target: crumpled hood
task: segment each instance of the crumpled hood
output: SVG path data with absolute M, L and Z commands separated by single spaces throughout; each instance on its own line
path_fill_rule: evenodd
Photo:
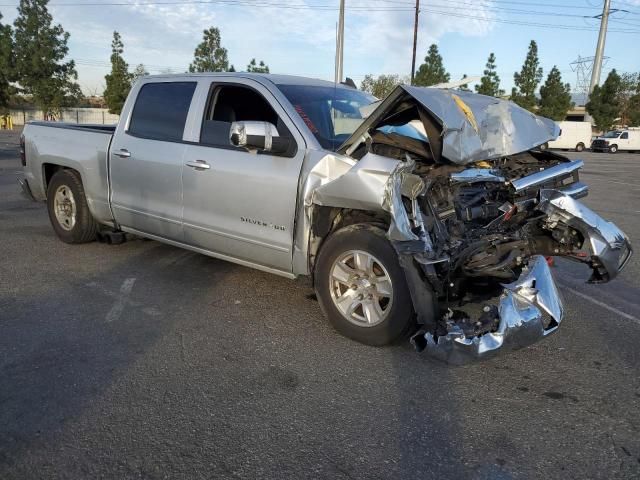
M 368 131 L 387 125 L 401 125 L 406 123 L 417 106 L 436 161 L 443 159 L 461 165 L 515 154 L 529 150 L 556 138 L 560 131 L 558 125 L 552 120 L 535 115 L 512 102 L 496 98 L 458 90 L 417 87 L 405 85 L 396 88 L 370 115 L 346 142 L 338 150 L 344 152 L 355 143 L 361 142 Z

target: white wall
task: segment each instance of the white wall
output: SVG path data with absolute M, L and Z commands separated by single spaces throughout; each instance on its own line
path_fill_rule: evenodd
M 72 123 L 87 124 L 116 124 L 120 116 L 108 113 L 108 109 L 94 108 L 70 108 L 68 109 L 63 109 L 61 117 L 56 117 L 56 121 Z M 45 119 L 41 110 L 27 109 L 11 109 L 9 112 L 12 117 L 14 125 L 22 125 L 26 122 L 31 121 L 41 121 Z

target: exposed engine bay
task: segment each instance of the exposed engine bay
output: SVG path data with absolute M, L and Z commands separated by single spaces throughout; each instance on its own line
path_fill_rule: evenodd
M 417 148 L 416 140 L 376 132 L 360 151 L 354 152 L 354 156 L 371 153 L 401 160 L 421 181 L 413 192 L 402 192 L 402 204 L 410 219 L 411 231 L 420 240 L 406 243 L 402 241 L 393 242 L 401 253 L 412 253 L 436 299 L 432 323 L 414 337 L 414 343 L 418 349 L 427 348 L 426 334 L 430 339 L 445 338 L 453 332 L 466 339 L 478 338 L 500 329 L 500 297 L 504 295 L 505 285 L 515 282 L 528 272 L 531 263 L 541 257 L 563 256 L 590 266 L 592 270 L 590 282 L 607 282 L 616 275 L 621 265 L 609 270 L 599 257 L 589 250 L 589 232 L 577 225 L 550 217 L 547 212 L 548 192 L 557 192 L 572 200 L 587 195 L 587 187 L 579 181 L 578 169 L 582 166 L 582 161 L 572 161 L 551 152 L 533 150 L 492 160 L 476 162 L 468 166 L 453 165 L 445 162 L 436 163 L 429 156 L 418 153 L 428 151 L 428 144 Z M 544 311 L 541 320 L 543 335 L 556 329 L 562 316 L 561 305 L 554 311 Z M 629 250 L 622 254 L 621 264 L 628 259 Z M 426 247 L 425 251 L 420 251 L 422 241 Z M 463 362 L 448 357 L 446 361 Z M 538 263 L 537 270 L 547 268 Z M 535 280 L 529 288 L 536 289 Z
M 444 164 L 437 164 L 397 148 L 392 152 L 386 143 L 378 144 L 372 141 L 370 148 L 372 152 L 388 156 L 392 154 L 415 162 L 414 173 L 424 180 L 424 189 L 417 198 L 423 225 L 432 247 L 425 268 L 429 282 L 443 302 L 447 320 L 459 323 L 466 335 L 478 335 L 497 328 L 497 307 L 493 305 L 483 309 L 477 303 L 497 296 L 502 290 L 501 284 L 516 281 L 531 256 L 538 255 L 548 256 L 561 255 L 585 262 L 589 255 L 582 251 L 584 236 L 577 230 L 565 225 L 550 225 L 546 220 L 547 216 L 537 209 L 540 188 L 560 189 L 579 186 L 577 169 L 516 192 L 512 182 L 561 164 L 565 160 L 551 153 L 532 151 L 492 161 L 479 162 L 469 168 Z M 606 273 L 595 268 L 593 281 L 606 281 Z M 403 196 L 403 203 L 411 218 L 414 214 L 411 201 Z M 420 234 L 420 227 L 413 226 L 415 234 Z
M 562 303 L 545 258 L 559 255 L 590 266 L 590 283 L 607 282 L 616 276 L 631 256 L 631 246 L 624 233 L 576 200 L 588 194 L 587 186 L 580 182 L 578 172 L 584 162 L 534 148 L 549 133 L 547 121 L 504 101 L 478 95 L 468 96 L 476 111 L 454 94 L 404 87 L 406 92 L 396 91 L 397 98 L 384 101 L 376 118 L 364 125 L 344 146 L 343 152 L 358 161 L 348 172 L 315 192 L 314 202 L 321 205 L 342 205 L 374 209 L 354 194 L 363 178 L 372 180 L 362 197 L 369 197 L 393 158 L 395 165 L 385 182 L 380 207 L 391 215 L 388 237 L 398 252 L 421 329 L 411 338 L 415 347 L 452 364 L 490 356 L 503 347 L 521 348 L 556 330 L 563 318 Z M 443 107 L 448 95 L 457 102 L 453 113 Z M 442 109 L 440 114 L 424 107 L 425 103 Z M 529 132 L 521 133 L 513 130 L 516 123 Z M 419 95 L 426 96 L 421 105 Z

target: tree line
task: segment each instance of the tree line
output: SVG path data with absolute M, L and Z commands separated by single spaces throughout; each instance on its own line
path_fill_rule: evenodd
M 111 72 L 105 76 L 105 84 L 104 99 L 110 113 L 120 114 L 132 85 L 138 77 L 149 74 L 143 64 L 138 65 L 134 71 L 130 73 L 128 64 L 123 57 L 124 47 L 122 39 L 118 32 L 114 31 L 112 44 L 111 65 Z M 236 72 L 234 65 L 229 63 L 227 49 L 222 46 L 220 30 L 214 26 L 203 31 L 203 41 L 195 48 L 194 57 L 188 68 L 188 72 L 192 73 L 199 72 Z M 246 67 L 246 72 L 269 73 L 269 67 L 263 60 L 258 63 L 254 57 Z
M 69 35 L 60 24 L 55 24 L 47 8 L 48 0 L 20 0 L 17 16 L 12 26 L 3 24 L 0 12 L 0 111 L 7 108 L 11 101 L 27 97 L 44 112 L 45 118 L 52 116 L 62 108 L 79 104 L 83 96 L 77 81 L 78 76 L 74 60 L 67 60 Z M 514 85 L 509 98 L 522 107 L 555 120 L 562 120 L 572 105 L 569 83 L 563 83 L 559 69 L 554 65 L 542 86 L 543 71 L 539 61 L 537 43 L 531 40 L 521 71 L 514 73 Z M 640 125 L 640 73 L 618 73 L 612 69 L 602 86 L 596 86 L 585 107 L 600 129 L 607 130 L 617 123 L 621 124 Z M 129 90 L 137 78 L 148 73 L 141 63 L 132 72 L 124 58 L 124 45 L 121 35 L 115 31 L 111 46 L 111 70 L 105 77 L 104 99 L 111 113 L 120 113 Z M 203 31 L 203 41 L 195 48 L 194 57 L 188 68 L 188 72 L 234 72 L 236 67 L 229 63 L 227 49 L 223 47 L 219 28 L 212 27 Z M 418 69 L 413 84 L 419 86 L 428 86 L 451 81 L 449 76 L 436 44 L 432 44 Z M 399 84 L 409 83 L 409 78 L 399 75 L 366 75 L 360 87 L 381 99 Z M 498 97 L 505 97 L 497 71 L 495 54 L 490 53 L 481 81 L 474 87 L 477 93 Z M 245 71 L 269 73 L 268 65 L 253 58 L 247 66 Z M 464 84 L 460 89 L 468 90 Z
M 19 0 L 18 15 L 13 24 L 13 28 L 9 25 L 4 25 L 0 13 L 0 110 L 6 108 L 13 97 L 18 94 L 29 96 L 43 111 L 46 119 L 63 107 L 76 104 L 82 96 L 81 89 L 76 81 L 78 76 L 73 60 L 67 60 L 69 33 L 64 31 L 61 25 L 54 25 L 52 17 L 47 8 L 48 0 Z
M 514 86 L 508 98 L 525 109 L 557 121 L 565 119 L 567 113 L 572 107 L 570 84 L 562 82 L 561 73 L 556 65 L 550 70 L 545 81 L 541 86 L 543 71 L 539 60 L 537 43 L 531 40 L 525 60 L 520 71 L 514 73 Z M 596 86 L 589 98 L 586 108 L 598 127 L 603 130 L 610 130 L 615 123 L 627 125 L 640 125 L 640 73 L 626 73 L 621 75 L 612 69 L 602 86 Z M 432 44 L 415 75 L 413 85 L 420 86 L 429 86 L 450 82 L 450 75 L 445 69 L 443 59 L 436 44 Z M 398 85 L 411 83 L 407 76 L 393 75 L 365 75 L 360 88 L 382 99 Z M 482 76 L 475 88 L 476 93 L 497 97 L 506 97 L 505 91 L 500 86 L 500 78 L 497 73 L 496 58 L 494 53 L 490 53 Z M 460 90 L 468 90 L 466 85 L 461 85 Z

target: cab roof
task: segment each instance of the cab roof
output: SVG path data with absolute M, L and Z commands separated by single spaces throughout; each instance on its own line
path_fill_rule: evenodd
M 266 80 L 277 85 L 289 85 L 316 86 L 344 88 L 351 89 L 349 86 L 342 84 L 336 84 L 330 81 L 300 76 L 276 74 L 259 73 L 239 72 L 203 72 L 201 73 L 162 74 L 155 75 L 151 75 L 144 77 L 151 79 L 163 78 L 174 79 L 182 79 L 190 77 L 207 77 L 211 78 L 230 77 L 252 78 L 258 80 Z

